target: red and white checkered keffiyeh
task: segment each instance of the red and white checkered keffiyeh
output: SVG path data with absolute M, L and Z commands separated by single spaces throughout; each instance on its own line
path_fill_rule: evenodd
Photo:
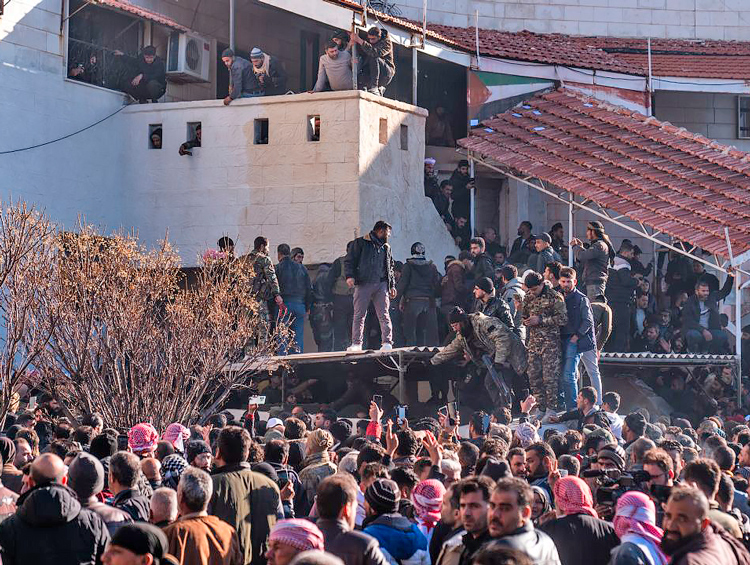
M 158 441 L 158 433 L 151 423 L 141 423 L 134 426 L 128 433 L 128 444 L 131 450 L 136 453 L 143 452 L 147 452 L 155 449 Z
M 269 536 L 269 541 L 275 541 L 283 543 L 301 551 L 316 550 L 324 550 L 324 538 L 322 533 L 316 525 L 305 519 L 287 519 L 277 522 L 272 529 Z
M 589 486 L 581 478 L 574 476 L 568 476 L 558 479 L 554 486 L 554 494 L 555 504 L 565 515 L 582 514 L 587 514 L 598 519 L 598 515 L 593 506 L 593 497 Z
M 163 440 L 171 443 L 179 453 L 184 453 L 184 443 L 190 438 L 190 432 L 188 428 L 178 423 L 173 423 L 168 425 L 162 437 Z
M 442 483 L 435 479 L 429 479 L 419 483 L 414 489 L 412 493 L 412 502 L 414 506 L 415 515 L 427 528 L 429 532 L 441 518 L 441 508 L 442 502 L 446 489 Z

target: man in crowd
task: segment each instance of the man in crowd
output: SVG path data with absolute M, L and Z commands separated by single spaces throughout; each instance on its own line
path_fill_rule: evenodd
M 451 181 L 447 180 L 440 181 L 439 191 L 431 197 L 434 205 L 438 213 L 449 228 L 452 228 L 454 224 L 454 215 L 453 185 Z
M 260 96 L 262 93 L 252 70 L 252 65 L 248 60 L 236 55 L 232 49 L 227 48 L 222 53 L 222 61 L 229 71 L 229 87 L 227 96 L 223 100 L 224 105 L 228 105 L 233 101 L 240 98 L 246 98 Z
M 62 484 L 65 473 L 65 467 L 62 460 L 54 454 L 47 453 L 41 455 L 32 463 L 28 479 L 31 489 L 19 501 L 18 511 L 0 523 L 0 543 L 2 562 L 7 565 L 54 565 L 72 563 L 99 563 L 110 537 L 103 519 L 93 512 L 83 509 L 72 491 Z
M 424 159 L 424 195 L 429 198 L 433 198 L 438 194 L 440 189 L 435 171 L 436 159 L 429 157 Z
M 277 248 L 279 262 L 275 269 L 282 299 L 291 316 L 290 322 L 292 331 L 294 332 L 295 352 L 304 353 L 304 326 L 305 316 L 310 307 L 312 296 L 312 285 L 306 268 L 301 264 L 291 259 L 291 251 L 288 244 L 280 244 Z
M 520 550 L 530 557 L 533 563 L 541 565 L 559 565 L 560 561 L 555 544 L 547 534 L 535 528 L 531 518 L 531 507 L 533 500 L 533 491 L 527 482 L 517 478 L 501 478 L 496 484 L 489 502 L 488 529 L 491 538 L 495 540 L 498 545 Z
M 282 308 L 284 304 L 274 266 L 268 254 L 269 241 L 266 237 L 260 236 L 255 238 L 253 250 L 241 259 L 252 269 L 252 286 L 251 291 L 258 302 L 258 313 L 262 326 L 261 331 L 262 339 L 266 339 L 270 320 L 268 301 L 273 300 L 278 308 Z
M 532 265 L 538 273 L 544 273 L 547 264 L 554 262 L 561 262 L 561 257 L 552 247 L 552 239 L 548 233 L 543 233 L 535 238 L 535 246 L 537 254 L 536 259 L 536 264 Z
M 317 487 L 316 506 L 319 518 L 316 524 L 323 534 L 325 545 L 325 550 L 342 559 L 345 565 L 386 565 L 387 562 L 381 551 L 375 538 L 355 530 L 358 501 L 358 488 L 356 482 L 349 474 L 337 474 L 324 479 Z
M 527 273 L 524 283 L 528 291 L 523 299 L 522 322 L 528 333 L 527 345 L 528 349 L 528 375 L 532 392 L 537 401 L 542 416 L 548 419 L 557 413 L 560 367 L 560 327 L 567 325 L 567 312 L 564 300 L 538 272 Z
M 289 519 L 278 522 L 271 531 L 268 542 L 268 549 L 265 556 L 269 565 L 289 565 L 296 555 L 307 551 L 324 549 L 324 542 L 322 533 L 317 526 L 308 520 L 300 519 Z
M 553 423 L 577 420 L 577 429 L 582 432 L 586 425 L 594 424 L 601 428 L 609 429 L 609 421 L 605 413 L 597 409 L 598 393 L 593 387 L 583 387 L 577 395 L 576 400 L 576 408 L 559 416 L 553 417 L 549 420 Z
M 580 239 L 574 238 L 571 242 L 576 261 L 581 262 L 583 269 L 582 277 L 586 290 L 587 297 L 592 300 L 599 296 L 604 295 L 608 277 L 608 267 L 613 263 L 615 255 L 614 248 L 600 221 L 592 221 L 587 224 L 586 235 L 590 245 L 586 248 Z
M 523 265 L 527 264 L 530 251 L 528 248 L 528 242 L 532 235 L 532 224 L 528 221 L 522 221 L 519 226 L 517 233 L 518 237 L 513 242 L 508 260 L 510 263 Z
M 696 353 L 727 354 L 728 341 L 726 333 L 721 330 L 721 325 L 719 309 L 719 302 L 729 295 L 733 287 L 733 276 L 728 276 L 723 288 L 716 292 L 711 292 L 709 283 L 700 278 L 696 284 L 694 294 L 689 298 L 682 311 L 682 328 L 689 351 Z
M 507 302 L 497 297 L 494 285 L 489 278 L 484 277 L 476 280 L 474 288 L 474 296 L 476 300 L 474 310 L 476 312 L 480 312 L 486 316 L 500 320 L 506 326 L 511 330 L 515 330 L 515 323 L 511 315 L 510 308 Z
M 472 278 L 476 281 L 481 278 L 486 277 L 492 280 L 494 275 L 494 265 L 491 257 L 486 252 L 484 239 L 480 237 L 475 237 L 470 240 L 470 250 L 474 265 L 472 272 Z
M 522 323 L 522 310 L 521 305 L 525 296 L 525 291 L 523 287 L 523 283 L 518 277 L 517 267 L 509 264 L 502 267 L 500 280 L 502 285 L 499 291 L 502 299 L 508 304 L 518 335 L 525 339 L 525 327 Z
M 331 41 L 326 45 L 325 54 L 321 55 L 319 60 L 317 80 L 313 88 L 312 92 L 321 92 L 327 89 L 334 91 L 353 90 L 353 79 L 351 62 L 352 60 L 351 54 L 348 50 L 340 51 L 336 43 Z
M 256 91 L 265 96 L 274 95 L 280 95 L 286 93 L 286 83 L 287 77 L 282 64 L 279 59 L 263 52 L 260 48 L 254 47 L 250 53 L 250 61 L 252 64 L 252 72 L 257 84 Z
M 577 394 L 577 376 L 579 363 L 582 359 L 592 385 L 597 394 L 597 398 L 601 398 L 603 393 L 598 364 L 598 355 L 595 339 L 595 331 L 592 311 L 588 298 L 576 288 L 576 271 L 569 267 L 562 267 L 560 271 L 559 283 L 563 292 L 567 314 L 567 324 L 561 328 L 562 350 L 563 354 L 562 387 L 565 398 L 566 410 L 572 410 Z
M 608 279 L 605 296 L 611 308 L 614 321 L 612 328 L 613 332 L 607 348 L 608 351 L 619 352 L 629 352 L 628 343 L 630 336 L 630 327 L 631 317 L 630 310 L 633 303 L 635 290 L 637 286 L 637 281 L 632 275 L 630 262 L 633 256 L 633 247 L 631 243 L 623 242 L 608 272 Z
M 235 531 L 230 525 L 216 517 L 207 513 L 207 508 L 213 493 L 213 483 L 209 474 L 197 468 L 190 468 L 181 475 L 177 491 L 180 519 L 163 529 L 169 543 L 169 553 L 178 558 L 180 563 L 187 563 L 205 565 L 237 565 L 243 562 L 243 558 Z
M 114 535 L 102 558 L 102 563 L 106 565 L 137 564 L 172 565 L 183 565 L 175 557 L 168 553 L 168 542 L 164 533 L 161 529 L 150 524 L 137 523 L 124 526 Z
M 497 237 L 497 232 L 495 228 L 487 226 L 482 233 L 482 236 L 485 242 L 485 249 L 488 255 L 494 259 L 495 255 L 500 252 L 504 249 L 501 245 Z
M 365 326 L 365 318 L 369 304 L 373 303 L 380 325 L 382 345 L 383 351 L 392 349 L 393 333 L 389 311 L 390 300 L 396 298 L 395 278 L 393 270 L 393 260 L 388 240 L 391 233 L 391 225 L 381 220 L 374 225 L 373 230 L 366 235 L 350 242 L 347 246 L 347 254 L 344 260 L 344 270 L 348 287 L 354 289 L 353 305 L 354 309 L 352 328 L 352 343 L 347 350 L 354 351 L 361 351 Z
M 411 248 L 411 258 L 407 259 L 397 286 L 397 294 L 400 298 L 400 309 L 403 313 L 403 326 L 406 345 L 433 346 L 438 345 L 436 301 L 440 286 L 440 275 L 434 263 L 425 258 L 425 246 L 420 242 L 415 242 Z
M 460 520 L 465 533 L 462 539 L 463 548 L 459 560 L 459 565 L 470 565 L 474 556 L 481 547 L 492 539 L 488 528 L 489 506 L 490 497 L 494 487 L 494 482 L 487 476 L 477 476 L 461 481 L 456 487 L 459 492 L 459 510 Z
M 208 508 L 208 513 L 219 518 L 234 528 L 237 533 L 240 549 L 246 563 L 265 565 L 265 546 L 270 530 L 283 515 L 279 490 L 276 484 L 265 476 L 252 470 L 247 462 L 252 441 L 247 430 L 234 426 L 228 426 L 222 429 L 218 437 L 215 460 L 216 464 L 212 477 L 213 481 L 213 491 Z
M 473 184 L 473 180 L 470 176 L 470 166 L 468 160 L 459 160 L 458 167 L 454 170 L 450 178 L 450 182 L 453 187 L 453 192 L 452 196 L 454 200 L 452 211 L 454 217 L 462 216 L 468 219 L 471 215 L 470 209 L 471 199 L 470 191 L 474 188 Z
M 358 32 L 350 32 L 350 41 L 357 45 L 357 49 L 366 57 L 363 66 L 364 89 L 371 93 L 383 96 L 386 88 L 390 83 L 395 75 L 395 62 L 393 46 L 387 30 L 373 26 L 367 32 L 367 40 L 362 39 Z
M 112 456 L 109 462 L 109 478 L 108 482 L 109 488 L 114 495 L 111 505 L 127 513 L 133 521 L 148 522 L 150 506 L 148 498 L 142 495 L 137 488 L 138 479 L 141 472 L 139 458 L 133 454 L 121 451 Z

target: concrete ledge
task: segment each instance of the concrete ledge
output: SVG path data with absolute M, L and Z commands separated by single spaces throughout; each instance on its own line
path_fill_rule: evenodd
M 362 91 L 357 90 L 313 93 L 307 93 L 238 99 L 232 102 L 230 107 L 250 107 L 283 104 L 307 103 L 318 100 L 327 101 L 361 100 L 374 103 L 381 106 L 426 118 L 429 114 L 426 109 Z M 143 113 L 202 108 L 224 107 L 223 100 L 218 99 L 214 100 L 207 100 L 150 104 L 134 104 L 127 108 L 123 113 Z

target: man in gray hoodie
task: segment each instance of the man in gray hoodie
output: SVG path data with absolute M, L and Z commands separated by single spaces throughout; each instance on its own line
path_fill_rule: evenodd
M 347 50 L 339 51 L 337 44 L 332 41 L 327 44 L 325 54 L 320 57 L 317 80 L 311 92 L 323 92 L 328 86 L 332 91 L 353 90 L 353 79 L 351 63 L 351 53 Z

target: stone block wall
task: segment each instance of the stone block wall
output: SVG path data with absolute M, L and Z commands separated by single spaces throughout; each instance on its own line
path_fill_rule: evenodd
M 303 247 L 308 263 L 331 261 L 344 253 L 348 241 L 369 231 L 377 219 L 385 219 L 394 226 L 393 243 L 395 258 L 405 259 L 414 240 L 430 241 L 432 259 L 455 252 L 455 247 L 430 201 L 423 196 L 424 110 L 360 92 L 352 91 L 239 100 L 226 107 L 219 101 L 133 106 L 126 110 L 129 142 L 128 168 L 139 173 L 125 188 L 124 224 L 136 227 L 147 242 L 155 242 L 168 231 L 171 240 L 177 245 L 186 264 L 194 264 L 198 255 L 226 234 L 234 239 L 241 254 L 251 249 L 255 236 L 268 236 L 273 248 L 281 242 Z M 186 140 L 188 122 L 202 122 L 203 147 L 193 149 L 193 156 L 178 156 L 178 146 Z M 153 124 L 161 124 L 165 139 L 162 150 L 148 149 L 148 127 Z M 255 121 L 268 119 L 268 144 L 255 144 Z M 309 118 L 320 115 L 320 141 L 308 141 Z M 400 149 L 402 124 L 408 128 L 409 150 Z M 386 143 L 380 143 L 380 118 L 389 122 Z

